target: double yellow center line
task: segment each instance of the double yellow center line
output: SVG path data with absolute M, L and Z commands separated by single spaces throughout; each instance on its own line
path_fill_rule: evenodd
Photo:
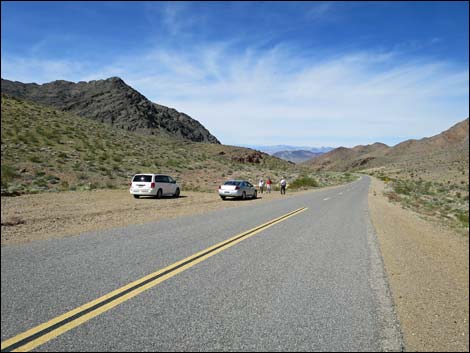
M 296 210 L 235 236 L 220 243 L 214 245 L 188 257 L 162 269 L 137 280 L 66 313 L 16 336 L 1 343 L 1 352 L 22 351 L 29 351 L 99 315 L 170 278 L 181 272 L 234 245 L 272 226 L 308 209 L 306 208 L 300 208 Z

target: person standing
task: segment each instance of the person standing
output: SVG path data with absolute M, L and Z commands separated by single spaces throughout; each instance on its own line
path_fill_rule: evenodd
M 272 183 L 269 177 L 266 182 L 267 190 L 266 189 L 267 193 L 271 194 L 269 193 L 271 193 L 271 185 Z
M 259 189 L 261 194 L 263 193 L 264 185 L 264 181 L 265 180 L 261 179 L 259 181 Z
M 285 194 L 286 192 L 286 187 L 287 183 L 284 177 L 280 182 L 281 194 Z

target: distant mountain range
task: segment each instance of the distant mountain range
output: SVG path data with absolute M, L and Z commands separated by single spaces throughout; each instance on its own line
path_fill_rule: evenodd
M 334 147 L 316 147 L 304 146 L 282 145 L 253 145 L 241 144 L 238 146 L 245 147 L 255 149 L 272 155 L 277 152 L 290 151 L 307 151 L 315 153 L 325 153 L 330 151 L 334 149 Z
M 456 175 L 468 175 L 469 157 L 469 119 L 467 118 L 441 133 L 434 136 L 418 140 L 412 139 L 403 142 L 391 147 L 381 143 L 375 143 L 371 145 L 360 145 L 353 148 L 340 147 L 302 164 L 317 170 L 341 171 L 362 170 L 381 167 L 398 170 L 405 170 L 423 175 L 427 173 L 436 173 L 442 175 L 449 175 L 450 171 L 454 171 Z
M 272 156 L 273 156 L 289 161 L 296 163 L 300 163 L 314 158 L 320 156 L 324 154 L 324 152 L 313 152 L 306 150 L 292 150 L 288 151 L 281 151 L 273 153 Z
M 3 94 L 47 106 L 53 107 L 101 122 L 107 123 L 119 128 L 144 134 L 174 137 L 197 142 L 220 143 L 205 127 L 196 120 L 185 114 L 173 109 L 152 102 L 128 85 L 121 79 L 117 77 L 112 77 L 107 79 L 76 83 L 60 80 L 40 85 L 33 83 L 23 83 L 1 79 L 1 90 Z
M 330 151 L 334 149 L 333 147 L 315 147 L 303 146 L 281 145 L 239 145 L 239 146 L 253 149 L 261 151 L 282 159 L 296 163 L 300 163 L 311 159 L 321 155 Z

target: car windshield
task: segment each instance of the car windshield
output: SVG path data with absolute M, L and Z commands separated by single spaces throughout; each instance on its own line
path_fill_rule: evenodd
M 223 184 L 225 185 L 229 185 L 238 186 L 242 183 L 238 181 L 227 181 Z
M 152 180 L 152 176 L 150 175 L 135 175 L 133 179 L 133 182 L 151 182 Z

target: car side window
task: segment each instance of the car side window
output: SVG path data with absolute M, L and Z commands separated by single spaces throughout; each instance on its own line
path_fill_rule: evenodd
M 155 181 L 160 183 L 164 183 L 167 182 L 167 178 L 164 176 L 159 175 L 155 177 Z
M 174 179 L 169 176 L 168 177 L 168 181 L 169 183 L 173 183 L 174 181 Z

